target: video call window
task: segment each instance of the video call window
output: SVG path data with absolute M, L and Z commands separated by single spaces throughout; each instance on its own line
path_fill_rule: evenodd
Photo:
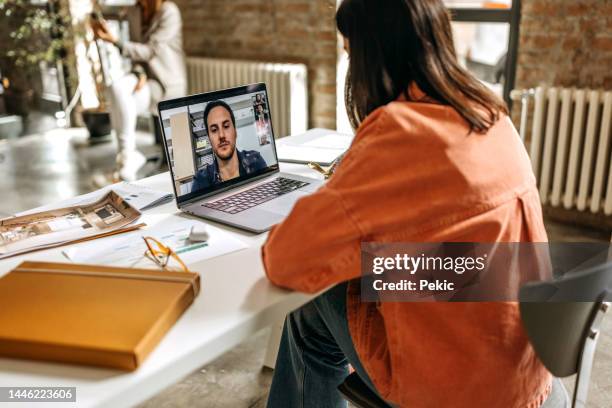
M 257 174 L 278 163 L 271 140 L 273 136 L 268 105 L 265 92 L 257 92 L 161 111 L 161 117 L 169 153 L 169 163 L 173 171 L 177 194 L 180 196 L 213 188 L 231 180 Z
M 271 133 L 270 120 L 267 102 L 266 102 L 264 93 L 259 93 L 252 97 L 254 114 L 255 114 L 255 124 L 258 137 L 260 145 L 270 144 Z

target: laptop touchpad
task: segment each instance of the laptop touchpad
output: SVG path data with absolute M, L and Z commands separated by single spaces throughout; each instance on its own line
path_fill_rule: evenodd
M 285 195 L 267 202 L 256 208 L 273 212 L 277 214 L 288 215 L 294 206 L 296 201 L 303 196 L 309 195 L 307 192 L 295 191 Z

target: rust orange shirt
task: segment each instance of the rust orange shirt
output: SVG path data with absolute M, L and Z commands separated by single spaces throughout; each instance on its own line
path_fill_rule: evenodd
M 402 98 L 376 110 L 364 120 L 347 155 L 327 184 L 315 193 L 298 201 L 288 218 L 272 230 L 263 249 L 264 263 L 269 279 L 279 286 L 311 293 L 360 276 L 360 242 L 365 241 L 392 242 L 547 242 L 536 184 L 528 156 L 509 118 L 504 116 L 485 134 L 470 133 L 468 123 L 451 107 L 429 102 L 417 87 L 410 88 L 412 102 Z M 550 376 L 535 354 L 522 328 L 517 303 L 360 303 L 359 285 L 352 282 L 347 293 L 348 321 L 355 347 L 365 368 L 383 397 L 404 407 L 539 407 L 550 393 Z

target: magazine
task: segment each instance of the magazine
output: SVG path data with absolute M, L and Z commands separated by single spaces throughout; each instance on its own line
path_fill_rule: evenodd
M 98 200 L 90 203 L 84 203 L 69 207 L 49 210 L 0 220 L 0 259 L 36 250 L 43 249 L 114 234 L 138 228 L 145 224 L 135 224 L 140 217 L 140 212 L 132 206 L 113 190 Z
M 171 201 L 174 197 L 173 193 L 168 193 L 137 184 L 133 184 L 128 182 L 121 182 L 89 193 L 32 209 L 15 214 L 17 216 L 27 215 L 58 208 L 69 207 L 80 205 L 91 202 L 100 198 L 112 190 L 122 197 L 133 207 L 141 211 L 145 211 L 160 205 Z

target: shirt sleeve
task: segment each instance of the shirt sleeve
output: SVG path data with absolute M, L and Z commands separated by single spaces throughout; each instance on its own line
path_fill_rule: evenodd
M 262 250 L 263 262 L 269 279 L 278 286 L 309 293 L 315 293 L 335 284 L 359 277 L 361 273 L 361 244 L 366 234 L 350 208 L 347 193 L 371 174 L 366 174 L 369 170 L 362 166 L 364 152 L 368 150 L 369 137 L 378 132 L 380 123 L 381 111 L 371 113 L 361 126 L 350 149 L 329 182 L 316 192 L 299 200 L 285 221 L 273 228 Z
M 361 234 L 344 209 L 342 199 L 332 188 L 323 187 L 317 192 L 299 200 L 286 220 L 273 228 L 262 250 L 263 260 L 268 277 L 275 285 L 304 292 L 313 293 L 321 290 L 333 284 L 355 278 L 360 264 L 360 238 Z
M 161 14 L 159 21 L 159 25 L 151 35 L 146 43 L 134 42 L 125 42 L 118 44 L 122 54 L 127 57 L 136 62 L 146 62 L 152 59 L 159 45 L 166 43 L 180 33 L 181 27 L 181 19 L 180 12 L 177 7 L 165 6 L 160 10 Z

